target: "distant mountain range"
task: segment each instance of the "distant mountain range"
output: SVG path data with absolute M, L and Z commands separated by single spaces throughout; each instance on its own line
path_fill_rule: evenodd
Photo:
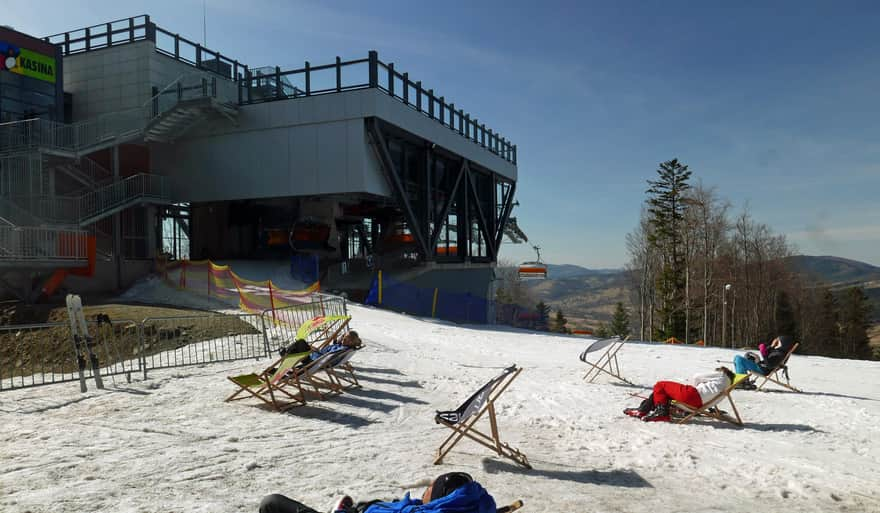
M 630 303 L 629 279 L 622 269 L 591 269 L 569 264 L 548 264 L 548 279 L 526 282 L 536 299 L 548 303 L 554 310 L 560 307 L 572 325 L 581 327 L 590 326 L 595 327 L 598 323 L 610 321 L 616 302 Z M 880 319 L 880 268 L 866 263 L 833 256 L 816 256 L 798 255 L 789 258 L 793 267 L 813 281 L 837 289 L 861 284 L 875 304 L 875 314 Z

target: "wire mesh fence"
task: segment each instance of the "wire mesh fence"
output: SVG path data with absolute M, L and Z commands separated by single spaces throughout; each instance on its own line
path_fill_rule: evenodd
M 292 341 L 297 329 L 306 321 L 315 317 L 348 314 L 345 298 L 315 293 L 307 303 L 256 313 L 226 314 L 208 312 L 183 316 L 151 317 L 138 321 L 122 319 L 100 322 L 88 320 L 89 332 L 92 340 L 88 347 L 97 358 L 99 371 L 106 385 L 107 381 L 122 377 L 130 383 L 132 374 L 139 374 L 146 378 L 149 370 L 153 370 L 268 357 L 280 347 Z M 79 380 L 77 356 L 69 323 L 49 323 L 0 326 L 0 391 L 5 391 Z M 86 354 L 84 373 L 86 380 L 95 378 Z

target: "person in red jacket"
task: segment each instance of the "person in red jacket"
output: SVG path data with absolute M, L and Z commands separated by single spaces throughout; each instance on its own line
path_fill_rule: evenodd
M 669 381 L 658 381 L 653 387 L 653 391 L 638 407 L 625 409 L 624 413 L 647 422 L 670 422 L 669 403 L 673 400 L 686 404 L 694 408 L 700 408 L 705 403 L 727 388 L 734 379 L 734 373 L 726 367 L 716 368 L 715 372 L 695 375 L 692 379 L 693 385 Z

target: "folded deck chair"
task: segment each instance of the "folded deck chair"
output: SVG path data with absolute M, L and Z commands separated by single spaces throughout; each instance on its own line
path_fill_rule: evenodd
M 681 424 L 689 421 L 695 417 L 706 417 L 715 419 L 730 423 L 739 426 L 744 425 L 731 396 L 731 392 L 742 382 L 748 378 L 748 374 L 736 374 L 730 385 L 711 399 L 703 404 L 700 408 L 695 408 L 687 404 L 676 401 L 671 401 L 671 407 L 680 410 L 685 415 L 677 422 Z M 724 398 L 728 399 L 730 405 L 733 411 L 735 418 L 720 409 L 718 405 Z
M 308 320 L 299 327 L 295 335 L 296 340 L 302 339 L 307 341 L 316 350 L 322 349 L 334 341 L 344 332 L 348 332 L 351 317 L 347 315 L 333 315 L 331 316 L 319 316 Z
M 800 390 L 790 384 L 788 373 L 787 363 L 790 357 L 798 347 L 799 343 L 794 343 L 788 351 L 778 366 L 767 373 L 766 375 L 757 373 L 753 371 L 748 372 L 756 378 L 756 385 L 759 380 L 762 382 L 757 386 L 757 390 L 760 390 L 770 381 L 795 392 L 802 392 Z M 785 382 L 782 382 L 778 373 L 782 371 L 782 376 L 784 376 Z
M 501 374 L 488 382 L 475 393 L 456 410 L 446 411 L 438 411 L 435 416 L 435 422 L 444 425 L 454 431 L 445 439 L 438 449 L 434 464 L 440 464 L 449 452 L 464 436 L 494 451 L 500 456 L 506 457 L 527 468 L 531 468 L 525 455 L 518 450 L 500 441 L 494 405 L 495 402 L 523 369 L 513 365 L 503 370 Z M 474 428 L 475 423 L 488 411 L 491 435 L 486 434 Z
M 630 385 L 634 384 L 621 376 L 617 357 L 617 353 L 629 338 L 628 336 L 622 339 L 618 337 L 598 340 L 589 345 L 580 356 L 580 360 L 590 366 L 588 372 L 584 375 L 583 379 L 591 383 L 603 373 L 607 374 Z M 591 354 L 598 354 L 599 356 L 593 363 L 589 359 Z
M 236 376 L 228 376 L 227 378 L 239 387 L 232 395 L 225 399 L 226 402 L 243 399 L 252 396 L 270 405 L 277 411 L 283 411 L 292 407 L 306 404 L 304 394 L 295 394 L 285 389 L 287 374 L 294 366 L 309 356 L 310 351 L 286 355 L 276 361 L 265 370 L 258 374 L 254 373 Z M 245 392 L 250 395 L 240 396 Z M 284 402 L 284 397 L 291 401 Z

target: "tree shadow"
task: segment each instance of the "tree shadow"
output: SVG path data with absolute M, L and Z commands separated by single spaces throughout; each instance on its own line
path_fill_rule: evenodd
M 0 410 L 9 413 L 29 414 L 40 413 L 63 408 L 89 399 L 93 397 L 92 395 L 84 395 L 76 398 L 31 409 L 21 410 Z
M 421 384 L 417 381 L 413 380 L 407 381 L 399 381 L 388 379 L 369 376 L 360 375 L 358 379 L 361 381 L 366 381 L 376 383 L 393 385 L 402 387 L 415 388 L 423 388 Z
M 324 421 L 350 427 L 354 429 L 365 427 L 373 423 L 368 419 L 359 416 L 318 407 L 306 405 L 293 408 L 285 412 L 287 415 Z
M 385 399 L 402 403 L 425 404 L 429 404 L 428 402 L 415 398 L 390 392 L 372 389 L 355 388 L 353 389 L 347 390 L 347 393 L 358 396 L 361 396 L 374 399 Z
M 374 373 L 385 374 L 398 375 L 403 375 L 403 373 L 396 369 L 391 368 L 369 367 L 364 367 L 359 365 L 355 368 L 359 372 Z
M 567 481 L 586 484 L 591 484 L 632 488 L 653 488 L 653 486 L 633 470 L 621 470 L 617 469 L 605 471 L 597 470 L 553 470 L 536 468 L 526 469 L 520 466 L 502 461 L 483 459 L 482 463 L 484 471 L 491 474 L 505 472 L 540 476 L 555 480 Z

